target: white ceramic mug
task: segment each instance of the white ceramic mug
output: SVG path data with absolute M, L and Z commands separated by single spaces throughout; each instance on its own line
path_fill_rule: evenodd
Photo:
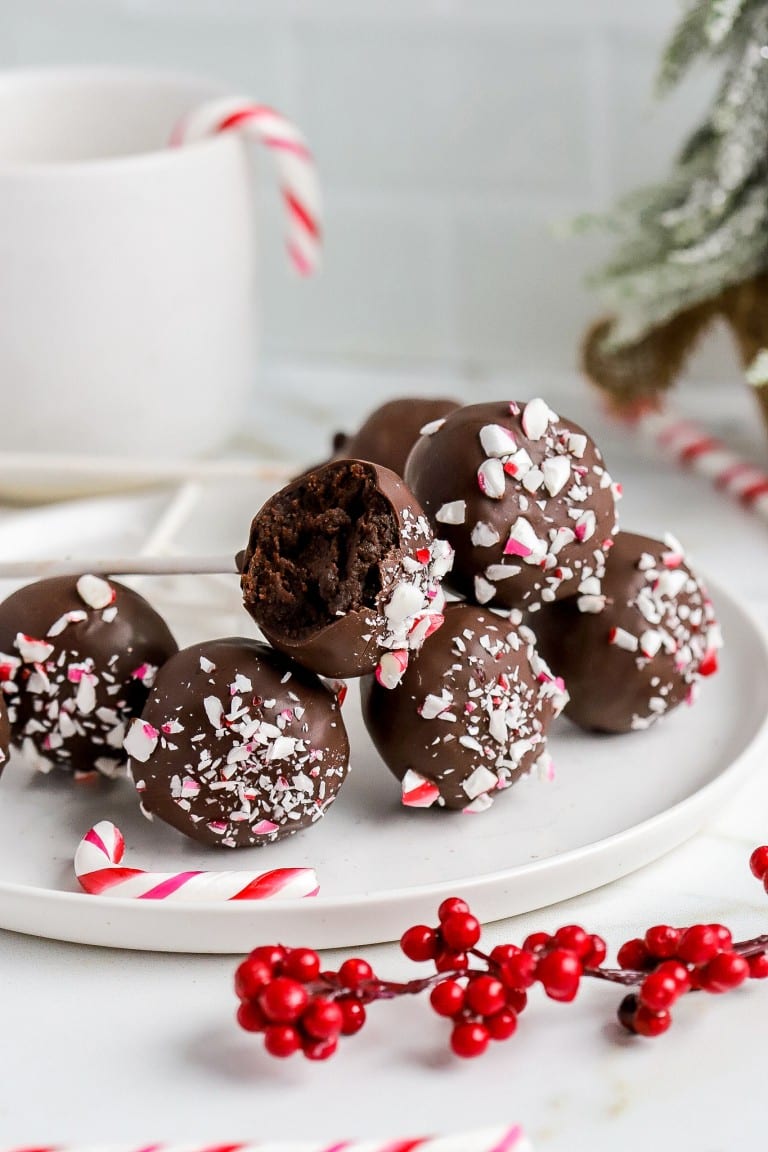
M 235 429 L 254 381 L 256 324 L 254 199 L 247 146 L 235 134 L 224 134 L 179 148 L 166 147 L 174 125 L 192 107 L 215 94 L 210 88 L 185 78 L 141 71 L 80 71 L 0 73 L 0 450 L 186 457 L 216 449 Z

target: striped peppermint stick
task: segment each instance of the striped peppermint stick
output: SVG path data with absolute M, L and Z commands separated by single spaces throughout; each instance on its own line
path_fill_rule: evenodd
M 768 520 L 768 473 L 740 457 L 722 441 L 711 435 L 695 423 L 670 413 L 653 413 L 641 418 L 641 428 L 653 441 L 680 464 L 704 476 L 715 486 L 763 519 Z
M 119 829 L 109 821 L 101 821 L 88 831 L 77 848 L 74 863 L 75 873 L 82 888 L 90 894 L 132 899 L 169 900 L 188 902 L 301 898 L 316 895 L 319 889 L 315 870 L 308 868 L 286 868 L 263 872 L 232 871 L 228 872 L 188 871 L 173 873 L 152 872 L 121 866 L 124 850 L 124 839 Z
M 298 129 L 274 109 L 243 98 L 225 98 L 206 103 L 192 110 L 176 127 L 171 138 L 171 146 L 177 146 L 223 132 L 237 130 L 256 140 L 270 151 L 279 175 L 284 205 L 288 219 L 287 248 L 296 269 L 303 275 L 310 275 L 319 265 L 321 238 L 321 201 L 318 178 L 313 158 L 305 139 Z
M 268 1141 L 244 1144 L 238 1143 L 167 1145 L 162 1144 L 124 1145 L 115 1144 L 69 1147 L 35 1146 L 34 1152 L 238 1152 L 532 1152 L 532 1145 L 520 1127 L 516 1125 L 511 1127 L 498 1127 L 459 1135 L 392 1140 L 376 1140 L 324 1142 L 280 1142 Z M 33 1152 L 27 1148 L 15 1148 L 5 1152 Z

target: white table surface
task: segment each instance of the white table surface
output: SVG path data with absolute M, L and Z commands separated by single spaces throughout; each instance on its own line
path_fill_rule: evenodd
M 535 994 L 513 1041 L 493 1046 L 481 1060 L 460 1062 L 447 1051 L 447 1027 L 422 1004 L 409 1002 L 373 1006 L 368 1027 L 325 1065 L 267 1059 L 258 1041 L 233 1026 L 232 958 L 116 952 L 0 933 L 0 1145 L 79 1142 L 232 1141 L 239 1139 L 401 1136 L 519 1121 L 541 1151 L 562 1152 L 675 1147 L 715 1152 L 761 1136 L 765 1123 L 765 1026 L 768 1022 L 768 985 L 752 984 L 726 997 L 693 997 L 679 1005 L 672 1031 L 655 1042 L 628 1038 L 613 1022 L 621 991 L 589 981 L 573 1005 L 557 1005 Z M 767 930 L 768 898 L 747 871 L 751 847 L 768 840 L 768 771 L 754 775 L 712 824 L 681 848 L 655 864 L 600 891 L 488 929 L 487 939 L 520 941 L 529 931 L 575 921 L 603 934 L 613 946 L 654 922 L 726 921 L 741 938 Z M 625 485 L 623 524 L 658 535 L 666 528 L 680 537 L 701 568 L 740 596 L 764 625 L 768 620 L 768 527 L 603 422 L 575 380 L 565 402 L 554 387 L 544 393 L 560 411 L 582 419 L 602 444 L 612 471 Z M 276 455 L 287 440 L 292 458 L 319 458 L 329 428 L 349 425 L 384 393 L 401 394 L 411 388 L 489 398 L 512 395 L 509 381 L 463 384 L 442 380 L 299 373 L 275 380 L 270 402 L 259 411 L 260 450 Z M 687 405 L 702 408 L 731 439 L 768 458 L 747 397 L 733 384 L 733 403 L 722 394 L 702 400 L 690 390 Z M 403 978 L 412 968 L 392 945 L 365 950 L 380 974 Z M 540 389 L 528 383 L 513 390 L 524 397 Z

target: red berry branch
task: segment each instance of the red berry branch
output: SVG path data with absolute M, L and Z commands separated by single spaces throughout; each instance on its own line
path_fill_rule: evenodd
M 452 1022 L 450 1048 L 461 1057 L 481 1056 L 492 1040 L 506 1040 L 516 1032 L 518 1018 L 528 1003 L 528 990 L 538 983 L 550 999 L 570 1003 L 576 996 L 584 976 L 632 988 L 618 1007 L 618 1020 L 631 1033 L 647 1037 L 659 1036 L 672 1025 L 671 1009 L 682 996 L 697 991 L 724 994 L 749 979 L 768 979 L 768 935 L 735 943 L 728 928 L 717 924 L 698 924 L 685 928 L 657 925 L 619 947 L 617 968 L 604 967 L 607 949 L 604 940 L 577 925 L 566 925 L 551 935 L 541 932 L 529 935 L 521 947 L 500 943 L 488 954 L 479 949 L 481 927 L 464 900 L 452 896 L 438 907 L 438 927 L 416 925 L 406 930 L 399 944 L 409 960 L 432 963 L 436 971 L 428 976 L 403 983 L 380 980 L 366 960 L 351 957 L 336 971 L 321 971 L 320 956 L 310 948 L 258 947 L 237 967 L 234 987 L 240 1000 L 237 1021 L 245 1031 L 263 1033 L 265 1050 L 275 1057 L 287 1057 L 300 1050 L 310 1060 L 326 1060 L 337 1050 L 339 1037 L 353 1035 L 365 1025 L 367 1004 L 428 991 L 432 1010 Z M 768 891 L 768 845 L 755 849 L 750 859 L 751 870 Z

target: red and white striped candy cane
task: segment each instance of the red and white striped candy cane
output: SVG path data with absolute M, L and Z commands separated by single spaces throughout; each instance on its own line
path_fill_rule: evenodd
M 256 140 L 271 152 L 279 176 L 284 204 L 288 219 L 287 247 L 294 265 L 302 275 L 310 275 L 319 265 L 321 238 L 321 199 L 316 168 L 306 140 L 295 126 L 274 109 L 243 98 L 224 98 L 206 103 L 192 110 L 175 128 L 170 143 L 174 147 L 223 132 L 237 130 Z
M 186 1152 L 274 1152 L 532 1152 L 532 1145 L 520 1127 L 516 1125 L 511 1127 L 497 1127 L 460 1135 L 394 1140 L 375 1140 L 324 1142 L 293 1142 L 261 1141 L 254 1143 L 185 1144 L 181 1145 L 148 1144 L 136 1145 L 109 1145 L 109 1152 L 150 1152 Z M 105 1145 L 96 1146 L 58 1147 L 53 1145 L 44 1147 L 36 1145 L 35 1152 L 103 1152 Z M 31 1152 L 31 1149 L 16 1148 L 5 1152 Z
M 173 873 L 152 872 L 121 866 L 124 850 L 124 839 L 119 829 L 109 821 L 101 821 L 88 831 L 81 841 L 75 854 L 74 867 L 78 881 L 86 892 L 97 895 L 106 894 L 118 898 L 183 901 L 187 902 L 302 898 L 316 895 L 319 889 L 315 870 L 310 868 L 286 868 L 263 872 L 232 871 L 228 872 L 188 871 Z
M 716 487 L 762 518 L 768 520 L 768 473 L 737 455 L 724 442 L 709 434 L 696 423 L 667 412 L 649 414 L 641 419 L 641 427 L 655 443 L 682 465 L 704 476 Z

